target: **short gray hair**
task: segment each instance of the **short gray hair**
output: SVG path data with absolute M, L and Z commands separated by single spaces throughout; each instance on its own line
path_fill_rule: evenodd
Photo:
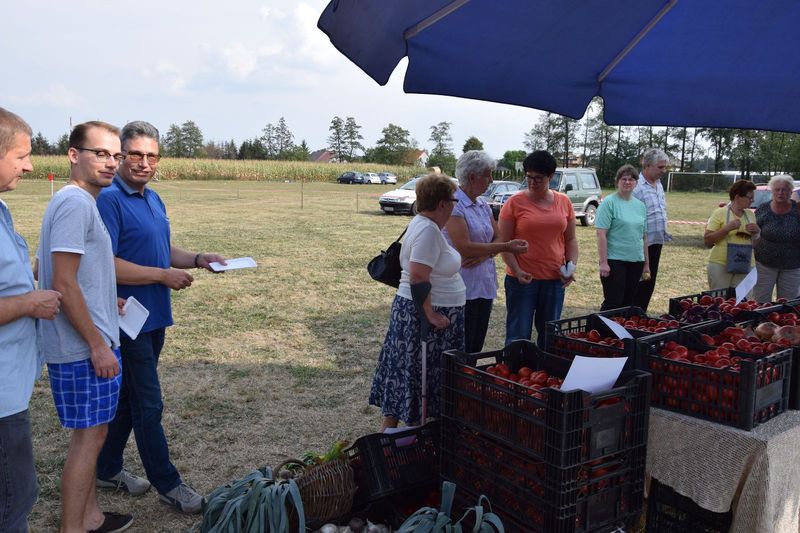
M 493 171 L 496 167 L 496 162 L 487 152 L 480 150 L 470 150 L 461 155 L 456 163 L 455 176 L 458 180 L 460 185 L 464 186 L 468 184 L 469 177 L 473 175 L 479 176 L 487 170 Z
M 17 134 L 24 134 L 29 137 L 33 134 L 30 126 L 19 116 L 1 107 L 0 108 L 0 157 L 5 157 L 6 153 L 13 147 Z
M 768 185 L 771 191 L 775 185 L 781 182 L 785 182 L 789 185 L 790 189 L 794 189 L 794 180 L 792 176 L 785 174 L 777 175 L 771 177 L 768 183 Z
M 158 143 L 159 141 L 159 130 L 149 123 L 144 121 L 134 121 L 125 125 L 122 130 L 120 136 L 120 140 L 123 147 L 127 141 L 131 140 L 138 137 L 145 137 L 153 139 Z
M 648 148 L 642 156 L 642 167 L 655 166 L 659 161 L 663 161 L 668 162 L 668 157 L 666 153 L 662 150 L 658 148 Z

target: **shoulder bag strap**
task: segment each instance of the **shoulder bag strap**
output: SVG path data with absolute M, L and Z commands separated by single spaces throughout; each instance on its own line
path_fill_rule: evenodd
M 402 239 L 406 232 L 408 228 L 408 225 L 402 232 L 399 236 L 394 242 L 398 242 Z

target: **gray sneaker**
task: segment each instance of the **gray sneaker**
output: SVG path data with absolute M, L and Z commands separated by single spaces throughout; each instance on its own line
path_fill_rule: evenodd
M 196 514 L 201 512 L 203 497 L 187 484 L 182 483 L 165 494 L 159 494 L 159 499 L 180 511 L 187 514 Z
M 124 469 L 122 469 L 117 475 L 107 480 L 96 478 L 96 486 L 100 488 L 108 488 L 124 491 L 134 496 L 142 495 L 150 489 L 151 485 L 147 479 L 135 475 Z

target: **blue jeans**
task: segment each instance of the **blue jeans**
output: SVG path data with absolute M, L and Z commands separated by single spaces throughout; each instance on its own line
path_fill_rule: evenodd
M 109 424 L 107 437 L 98 459 L 97 478 L 110 479 L 121 471 L 123 464 L 123 452 L 132 430 L 147 478 L 160 494 L 164 494 L 181 484 L 180 475 L 170 460 L 168 446 L 161 422 L 163 405 L 157 367 L 159 356 L 165 340 L 165 327 L 156 330 L 140 333 L 134 341 L 124 334 L 120 336 L 123 365 L 123 376 L 116 416 Z
M 543 349 L 545 342 L 545 322 L 560 319 L 565 295 L 565 290 L 560 280 L 534 280 L 529 284 L 522 284 L 514 277 L 506 275 L 505 283 L 507 315 L 506 322 L 506 346 L 514 340 L 525 339 L 530 340 L 534 322 L 537 333 L 537 345 Z
M 26 410 L 0 419 L 0 531 L 10 533 L 27 533 L 28 528 L 27 518 L 37 498 L 38 488 L 33 456 L 29 412 Z

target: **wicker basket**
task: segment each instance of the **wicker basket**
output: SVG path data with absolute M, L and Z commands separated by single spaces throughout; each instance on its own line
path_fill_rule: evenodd
M 333 460 L 317 465 L 308 465 L 296 459 L 289 459 L 276 468 L 276 474 L 280 474 L 282 470 L 290 472 L 290 476 L 294 478 L 300 490 L 307 524 L 324 523 L 330 520 L 344 515 L 350 512 L 356 488 L 352 469 L 346 460 L 340 459 Z

